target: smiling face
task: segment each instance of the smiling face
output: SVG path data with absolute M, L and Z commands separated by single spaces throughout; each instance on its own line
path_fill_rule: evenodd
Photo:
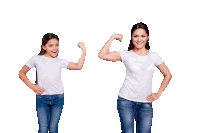
M 149 37 L 144 29 L 138 28 L 140 29 L 137 29 L 133 32 L 132 37 L 132 41 L 136 49 L 145 49 L 145 46 Z
M 56 39 L 50 39 L 44 47 L 42 44 L 42 48 L 47 51 L 46 52 L 44 55 L 45 56 L 51 58 L 55 58 L 57 55 L 59 51 L 59 41 Z

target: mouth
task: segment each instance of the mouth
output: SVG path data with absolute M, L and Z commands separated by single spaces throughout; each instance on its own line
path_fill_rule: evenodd
M 142 44 L 142 42 L 138 42 L 135 44 L 140 45 Z
M 53 54 L 57 54 L 57 51 L 52 51 Z

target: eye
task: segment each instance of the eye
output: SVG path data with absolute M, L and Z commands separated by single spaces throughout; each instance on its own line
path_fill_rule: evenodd
M 59 46 L 59 44 L 56 44 L 56 46 Z M 52 45 L 49 45 L 49 47 L 52 47 Z
M 135 36 L 133 37 L 137 37 L 139 36 Z M 141 36 L 144 37 L 146 36 Z

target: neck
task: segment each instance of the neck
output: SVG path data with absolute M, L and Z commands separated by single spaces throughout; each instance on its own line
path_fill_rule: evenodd
M 136 53 L 146 53 L 147 51 L 147 49 L 145 48 L 140 48 L 142 49 L 133 48 L 135 49 L 131 49 Z
M 53 57 L 50 55 L 46 53 L 45 52 L 44 56 L 50 58 L 56 58 L 54 57 Z

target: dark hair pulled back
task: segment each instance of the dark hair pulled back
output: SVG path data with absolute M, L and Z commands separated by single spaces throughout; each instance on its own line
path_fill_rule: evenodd
M 46 52 L 47 51 L 43 49 L 42 46 L 42 45 L 45 46 L 49 40 L 53 39 L 57 39 L 59 42 L 59 40 L 58 36 L 52 33 L 48 33 L 44 35 L 42 39 L 41 51 L 40 52 L 38 55 L 44 55 Z
M 58 36 L 52 33 L 48 33 L 44 35 L 42 39 L 41 51 L 40 52 L 38 55 L 44 55 L 46 52 L 47 51 L 43 49 L 42 46 L 42 45 L 45 46 L 49 40 L 53 39 L 57 39 L 59 42 L 59 40 Z M 38 84 L 37 77 L 37 69 L 36 71 L 36 79 L 35 83 Z M 57 55 L 58 57 L 58 54 Z
M 147 25 L 141 22 L 139 23 L 138 23 L 134 25 L 133 26 L 131 30 L 131 38 L 130 43 L 128 49 L 129 52 L 130 50 L 134 49 L 135 46 L 134 45 L 132 41 L 132 35 L 135 30 L 140 28 L 145 30 L 148 36 L 149 36 L 149 31 Z M 148 51 L 150 49 L 149 42 L 148 43 L 149 39 L 148 38 L 146 45 L 145 43 L 145 47 Z

